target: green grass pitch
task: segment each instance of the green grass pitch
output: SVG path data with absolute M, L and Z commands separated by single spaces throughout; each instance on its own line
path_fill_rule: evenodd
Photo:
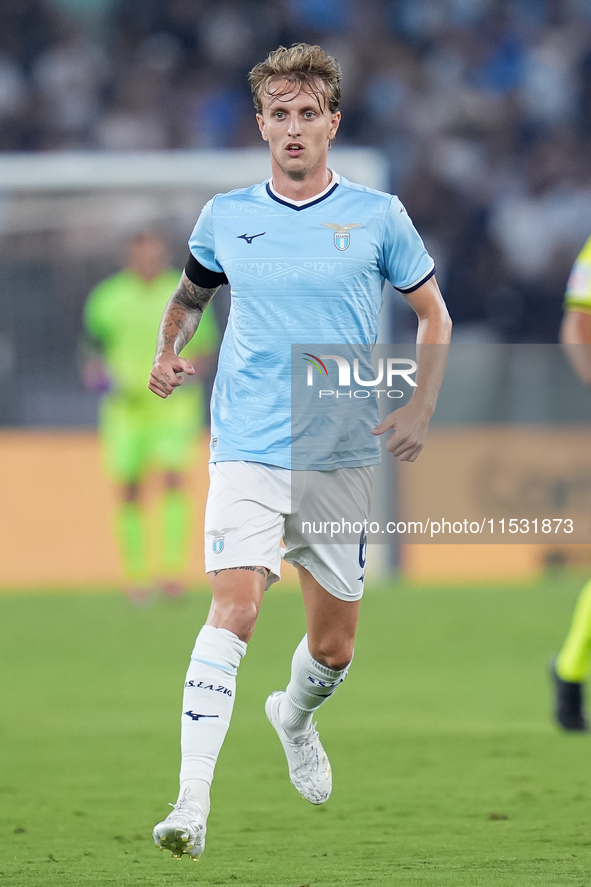
M 296 590 L 271 590 L 241 670 L 233 724 L 221 755 L 213 791 L 206 852 L 199 863 L 159 853 L 152 845 L 151 830 L 177 796 L 178 736 L 182 680 L 195 635 L 208 609 L 208 595 L 200 592 L 177 604 L 161 600 L 150 610 L 134 610 L 117 594 L 0 596 L 0 673 L 2 677 L 0 732 L 0 883 L 9 887 L 216 885 L 270 887 L 373 885 L 469 887 L 591 887 L 591 735 L 563 735 L 551 724 L 547 661 L 565 631 L 582 578 L 563 573 L 536 585 L 469 589 L 406 586 L 394 583 L 368 588 L 362 610 L 354 667 L 345 685 L 319 715 L 319 728 L 334 769 L 334 794 L 323 808 L 310 807 L 290 786 L 281 748 L 262 711 L 267 693 L 286 684 L 291 653 L 303 632 L 302 604 Z

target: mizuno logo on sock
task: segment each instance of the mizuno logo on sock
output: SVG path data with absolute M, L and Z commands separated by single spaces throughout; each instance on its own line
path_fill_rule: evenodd
M 197 721 L 202 718 L 217 718 L 220 716 L 216 714 L 212 715 L 195 713 L 192 711 L 188 711 L 183 713 L 192 719 L 190 720 Z

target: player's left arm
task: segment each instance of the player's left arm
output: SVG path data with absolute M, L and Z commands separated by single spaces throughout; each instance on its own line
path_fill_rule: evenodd
M 423 447 L 427 434 L 429 422 L 434 412 L 445 369 L 452 325 L 446 306 L 434 276 L 415 291 L 406 295 L 407 300 L 418 316 L 417 344 L 417 386 L 409 402 L 388 415 L 371 433 L 378 435 L 391 430 L 386 446 L 389 452 L 401 461 L 415 462 Z
M 575 373 L 584 384 L 591 385 L 591 311 L 586 311 L 574 309 L 567 309 L 564 315 L 560 330 L 560 340 Z

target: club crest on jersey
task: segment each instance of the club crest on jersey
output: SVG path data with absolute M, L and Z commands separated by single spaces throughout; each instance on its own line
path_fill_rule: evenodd
M 335 223 L 322 223 L 324 227 L 327 227 L 334 230 L 334 244 L 337 249 L 343 251 L 349 247 L 350 243 L 350 231 L 356 228 L 363 227 L 363 223 L 353 223 L 344 225 L 340 225 Z
M 227 533 L 235 529 L 235 527 L 229 527 L 218 530 L 213 530 L 207 531 L 207 534 L 213 536 L 212 547 L 214 553 L 218 554 L 222 552 L 224 548 L 225 536 Z

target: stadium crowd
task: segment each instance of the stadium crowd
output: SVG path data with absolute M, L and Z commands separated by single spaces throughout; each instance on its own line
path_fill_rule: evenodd
M 400 195 L 438 264 L 438 273 L 459 335 L 474 340 L 556 342 L 567 273 L 591 226 L 591 4 L 585 0 L 364 0 L 222 0 L 214 5 L 203 0 L 5 0 L 0 6 L 0 149 L 4 151 L 113 150 L 238 147 L 260 144 L 245 72 L 273 46 L 303 40 L 319 43 L 340 60 L 344 71 L 342 117 L 338 144 L 379 146 L 390 160 L 391 189 Z

